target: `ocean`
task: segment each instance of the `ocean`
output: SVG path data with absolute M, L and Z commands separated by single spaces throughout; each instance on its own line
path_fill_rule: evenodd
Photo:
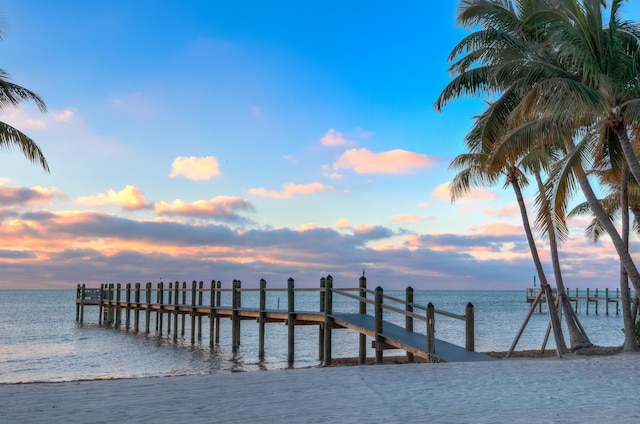
M 241 344 L 237 354 L 231 352 L 231 322 L 227 319 L 221 319 L 220 343 L 211 350 L 208 338 L 208 319 L 204 319 L 203 338 L 191 346 L 188 319 L 186 334 L 174 343 L 172 335 L 127 331 L 123 328 L 103 327 L 98 325 L 98 307 L 86 307 L 83 326 L 75 321 L 75 290 L 0 290 L 0 384 L 13 383 L 50 382 L 185 375 L 285 369 L 287 365 L 287 327 L 281 323 L 267 324 L 264 361 L 258 361 L 258 324 L 254 321 L 242 321 Z M 529 310 L 524 291 L 415 291 L 414 295 L 415 303 L 424 305 L 430 301 L 437 309 L 463 315 L 469 301 L 475 306 L 475 351 L 508 351 Z M 615 316 L 615 304 L 610 304 L 610 315 L 606 317 L 604 301 L 599 304 L 599 315 L 595 315 L 593 303 L 587 316 L 584 303 L 580 302 L 578 315 L 592 343 L 602 346 L 619 346 L 623 343 L 622 316 Z M 295 330 L 296 339 L 294 368 L 318 366 L 318 326 L 298 326 Z M 548 323 L 548 314 L 535 312 L 515 350 L 540 349 Z M 349 330 L 335 330 L 333 334 L 333 358 L 358 357 L 358 334 Z M 436 315 L 436 337 L 464 347 L 464 322 Z M 318 293 L 296 292 L 296 310 L 317 310 Z M 279 292 L 269 294 L 267 308 L 287 310 L 287 293 Z M 336 296 L 334 300 L 334 311 L 357 311 L 357 302 Z M 247 292 L 242 295 L 243 307 L 258 307 L 257 292 Z M 405 317 L 385 311 L 385 320 L 403 323 Z M 384 294 L 404 299 L 404 291 L 389 291 Z M 425 328 L 416 321 L 415 331 L 424 332 Z M 386 351 L 384 355 L 401 355 L 401 351 Z M 375 353 L 368 342 L 368 356 L 373 357 Z M 551 336 L 547 348 L 554 348 Z

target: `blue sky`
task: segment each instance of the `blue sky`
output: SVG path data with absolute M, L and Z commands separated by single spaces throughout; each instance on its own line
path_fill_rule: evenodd
M 2 152 L 0 180 L 0 288 L 63 288 L 86 284 L 215 279 L 227 284 L 237 278 L 250 287 L 264 277 L 273 286 L 283 285 L 290 276 L 300 285 L 316 285 L 320 277 L 331 273 L 338 285 L 353 286 L 364 268 L 372 284 L 390 288 L 443 289 L 518 289 L 531 286 L 534 272 L 512 193 L 501 188 L 474 191 L 468 198 L 451 205 L 446 188 L 454 175 L 447 170 L 450 159 L 463 152 L 463 138 L 483 104 L 481 99 L 460 99 L 438 114 L 432 104 L 451 77 L 447 73 L 449 51 L 466 32 L 455 25 L 456 2 L 373 2 L 63 1 L 7 0 L 0 9 L 5 22 L 5 38 L 0 44 L 2 67 L 18 83 L 38 93 L 47 103 L 48 113 L 42 114 L 31 104 L 2 112 L 0 119 L 19 128 L 39 142 L 51 167 L 51 175 L 24 160 L 17 152 Z M 574 221 L 572 237 L 562 247 L 567 287 L 616 287 L 618 270 L 613 249 L 606 242 L 591 247 L 581 234 L 586 221 Z M 627 17 L 638 16 L 640 5 L 628 6 Z

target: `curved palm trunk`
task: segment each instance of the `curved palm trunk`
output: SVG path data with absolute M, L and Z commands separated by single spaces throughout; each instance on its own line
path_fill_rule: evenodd
M 622 296 L 622 308 L 624 323 L 624 328 L 625 338 L 623 346 L 623 351 L 637 351 L 638 347 L 635 340 L 635 323 L 631 313 L 630 297 L 629 292 L 628 275 L 624 267 L 620 263 L 620 288 Z M 630 230 L 629 219 L 628 188 L 628 171 L 623 171 L 622 176 L 620 190 L 622 229 L 622 235 L 623 241 L 628 247 Z
M 550 224 L 548 234 L 550 251 L 558 295 L 562 303 L 562 307 L 565 312 L 564 317 L 569 333 L 571 350 L 575 350 L 593 345 L 587 335 L 582 331 L 577 317 L 575 314 L 566 295 L 566 290 L 563 281 L 559 258 L 558 246 L 555 231 Z M 547 197 L 545 187 L 539 172 L 534 172 L 535 176 L 541 198 L 542 208 L 551 211 Z
M 640 184 L 640 164 L 635 153 L 627 132 L 626 127 L 621 121 L 614 128 L 617 136 L 630 172 L 638 184 Z
M 580 168 L 576 170 L 576 177 L 587 202 L 591 210 L 609 236 L 614 246 L 622 264 L 627 272 L 629 278 L 636 292 L 640 292 L 640 274 L 623 241 L 620 235 L 594 193 L 590 183 L 583 169 Z M 567 140 L 566 145 L 567 151 L 571 151 L 575 146 L 571 140 Z
M 560 356 L 567 350 L 556 308 L 553 301 L 551 301 L 551 291 L 548 284 L 537 249 L 529 221 L 523 196 L 516 177 L 510 179 L 511 184 L 515 192 L 518 204 L 520 209 L 523 225 L 536 270 L 540 281 L 541 288 L 546 291 L 550 317 L 556 345 Z

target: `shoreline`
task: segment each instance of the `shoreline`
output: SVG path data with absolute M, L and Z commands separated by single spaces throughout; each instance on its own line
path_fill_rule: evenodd
M 7 422 L 47 423 L 52 422 L 160 422 L 291 423 L 323 423 L 418 422 L 495 423 L 566 422 L 570 423 L 601 422 L 634 423 L 640 420 L 636 399 L 636 387 L 640 372 L 640 353 L 624 353 L 610 356 L 572 356 L 566 360 L 544 360 L 527 358 L 486 362 L 358 366 L 317 367 L 271 371 L 179 376 L 168 378 L 142 378 L 42 384 L 0 385 L 0 407 Z

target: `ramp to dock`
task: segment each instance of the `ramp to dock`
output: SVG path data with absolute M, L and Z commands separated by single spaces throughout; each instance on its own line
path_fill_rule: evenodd
M 408 331 L 402 327 L 387 321 L 383 321 L 383 331 L 381 335 L 385 343 L 394 348 L 402 349 L 410 353 L 423 357 L 427 356 L 426 350 L 427 342 L 426 335 Z M 435 339 L 435 351 L 433 355 L 446 362 L 458 362 L 491 361 L 496 359 L 481 353 L 468 351 L 461 347 L 439 339 Z M 332 317 L 336 325 L 353 330 L 371 337 L 375 338 L 375 317 L 363 314 L 333 314 Z

